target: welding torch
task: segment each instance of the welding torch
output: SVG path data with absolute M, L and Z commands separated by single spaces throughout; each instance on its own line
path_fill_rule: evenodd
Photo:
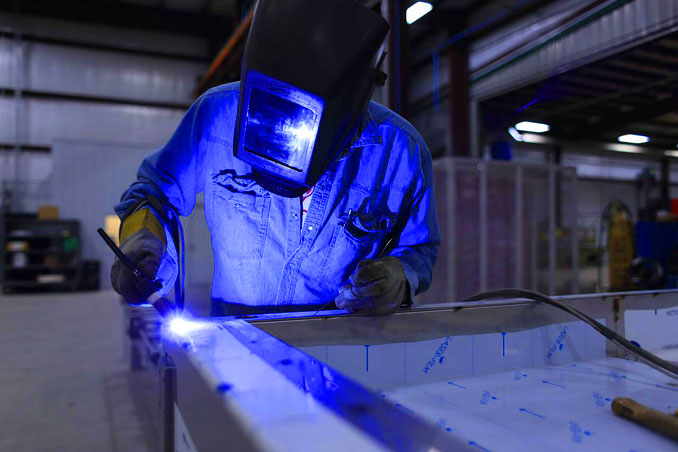
M 148 303 L 153 305 L 163 318 L 168 318 L 174 311 L 170 304 L 162 295 L 161 291 L 162 286 L 159 282 L 155 281 L 147 275 L 132 262 L 122 251 L 101 227 L 96 230 L 108 246 L 115 254 L 120 261 L 129 269 L 135 280 L 135 287 L 142 295 Z

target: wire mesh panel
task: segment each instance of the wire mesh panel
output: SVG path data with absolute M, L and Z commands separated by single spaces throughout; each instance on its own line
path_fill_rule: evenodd
M 454 276 L 451 271 L 454 267 L 453 262 L 454 237 L 452 221 L 454 217 L 454 203 L 451 194 L 450 186 L 453 181 L 452 163 L 450 159 L 439 159 L 434 161 L 433 170 L 435 196 L 437 203 L 438 220 L 442 238 L 437 260 L 433 270 L 433 276 L 431 288 L 417 297 L 419 303 L 439 303 L 448 301 L 454 287 Z
M 481 274 L 480 269 L 481 247 L 481 238 L 485 235 L 480 232 L 481 196 L 481 176 L 484 169 L 482 163 L 471 161 L 454 161 L 454 180 L 452 196 L 455 203 L 455 209 L 453 213 L 452 211 L 456 246 L 454 252 L 453 269 L 455 276 L 455 286 L 452 298 L 468 296 L 481 290 Z
M 515 248 L 518 244 L 515 239 L 516 231 L 516 176 L 517 170 L 516 166 L 493 165 L 487 165 L 487 277 L 486 289 L 495 289 L 515 286 L 516 256 Z
M 417 297 L 417 303 L 438 303 L 462 299 L 480 291 L 508 287 L 528 288 L 551 294 L 578 293 L 578 268 L 576 226 L 577 213 L 576 196 L 576 174 L 573 168 L 544 165 L 524 165 L 507 162 L 483 161 L 461 158 L 443 158 L 434 161 L 434 183 L 442 241 L 433 274 L 433 282 L 430 289 Z
M 576 206 L 576 171 L 571 168 L 564 168 L 557 173 L 556 216 L 556 257 L 555 294 L 579 293 L 578 250 L 578 218 Z
M 523 177 L 522 184 L 522 210 L 523 222 L 522 226 L 523 248 L 523 270 L 522 287 L 546 293 L 550 293 L 549 280 L 549 266 L 550 262 L 549 243 L 549 176 L 547 168 L 539 167 L 524 167 L 522 173 Z

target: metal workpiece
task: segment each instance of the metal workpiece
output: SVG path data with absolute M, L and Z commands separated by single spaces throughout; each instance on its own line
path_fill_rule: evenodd
M 515 332 L 538 327 L 574 321 L 571 315 L 531 300 L 517 299 L 471 302 L 461 302 L 423 305 L 401 310 L 389 317 L 377 317 L 357 315 L 342 315 L 345 311 L 325 311 L 303 315 L 298 313 L 278 314 L 264 314 L 247 316 L 246 320 L 272 335 L 294 346 L 310 346 L 320 344 L 381 344 L 427 340 L 450 335 L 485 334 L 504 332 Z M 664 309 L 678 306 L 678 291 L 674 290 L 649 291 L 553 296 L 554 300 L 573 306 L 591 317 L 602 320 L 619 334 L 625 334 L 624 314 L 629 311 Z M 608 350 L 611 354 L 616 350 L 616 346 L 610 344 Z
M 344 311 L 274 314 L 190 320 L 164 325 L 163 345 L 176 370 L 176 392 L 173 400 L 165 400 L 164 407 L 174 405 L 175 450 L 218 450 L 228 443 L 235 450 L 316 450 L 322 442 L 324 450 L 572 450 L 617 450 L 621 447 L 673 451 L 676 446 L 669 439 L 614 415 L 610 407 L 614 397 L 628 397 L 657 410 L 670 413 L 678 408 L 678 388 L 671 379 L 620 352 L 592 328 L 561 311 L 528 300 L 501 300 L 414 307 L 387 317 L 351 315 Z M 631 339 L 673 362 L 678 356 L 674 333 L 678 319 L 678 291 L 655 291 L 557 297 Z
M 398 407 L 316 359 L 239 319 L 198 321 L 194 330 L 165 340 L 166 350 L 176 365 L 177 381 L 176 405 L 187 431 L 176 432 L 184 437 L 189 436 L 198 451 L 219 450 L 227 443 L 235 450 L 317 450 L 321 443 L 323 450 L 393 450 L 412 451 L 445 450 L 472 450 L 468 445 L 440 432 L 436 426 Z

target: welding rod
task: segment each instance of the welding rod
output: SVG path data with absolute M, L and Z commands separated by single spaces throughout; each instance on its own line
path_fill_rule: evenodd
M 160 284 L 156 283 L 130 260 L 115 243 L 101 227 L 96 230 L 108 246 L 115 254 L 120 261 L 129 269 L 135 279 L 135 284 L 136 288 L 148 302 L 152 304 L 164 319 L 170 315 L 173 311 L 167 301 L 162 297 Z
M 623 397 L 618 397 L 613 399 L 611 407 L 614 413 L 627 419 L 663 434 L 675 440 L 678 440 L 678 411 L 674 416 L 643 405 L 629 398 Z

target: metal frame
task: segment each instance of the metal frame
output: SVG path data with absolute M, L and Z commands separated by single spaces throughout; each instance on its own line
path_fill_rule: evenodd
M 554 167 L 549 167 L 548 172 L 548 267 L 549 271 L 548 284 L 548 293 L 555 294 L 556 255 L 556 242 L 555 244 L 556 235 L 556 176 Z
M 515 188 L 515 211 L 516 209 L 515 221 L 515 287 L 520 287 L 524 285 L 523 274 L 523 235 L 522 231 L 523 227 L 523 218 L 522 214 L 523 210 L 523 198 L 522 194 L 523 190 L 523 168 L 518 166 L 516 170 Z
M 488 242 L 488 200 L 487 192 L 489 164 L 482 163 L 478 163 L 477 168 L 480 173 L 479 182 L 479 229 L 480 233 L 479 250 L 479 286 L 480 291 L 486 291 L 488 282 Z
M 280 439 L 280 431 L 260 403 L 270 398 L 282 412 L 290 412 L 296 419 L 302 414 L 286 405 L 280 405 L 282 393 L 289 395 L 289 383 L 299 391 L 291 395 L 307 397 L 306 406 L 310 407 L 314 426 L 341 437 L 339 430 L 359 432 L 367 439 L 353 450 L 368 449 L 369 437 L 385 447 L 401 450 L 420 450 L 435 447 L 439 450 L 475 450 L 452 437 L 439 435 L 435 426 L 417 418 L 414 414 L 387 403 L 376 394 L 340 374 L 336 370 L 294 347 L 325 345 L 372 345 L 418 341 L 441 337 L 518 331 L 571 321 L 571 315 L 548 306 L 525 300 L 498 300 L 490 302 L 454 303 L 417 307 L 386 317 L 347 315 L 343 312 L 270 314 L 205 320 L 208 329 L 179 337 L 168 337 L 163 341 L 168 354 L 161 367 L 164 423 L 160 441 L 168 448 L 174 435 L 186 435 L 199 451 L 221 450 L 225 444 L 238 450 L 263 450 L 274 444 L 283 450 L 288 444 L 271 443 Z M 664 309 L 678 306 L 678 290 L 655 291 L 562 296 L 557 299 L 605 322 L 621 335 L 625 329 L 625 311 Z M 295 448 L 303 450 L 311 444 L 305 435 L 289 435 L 289 429 L 284 440 L 295 441 Z M 320 412 L 327 409 L 340 419 L 339 425 L 325 417 Z M 622 355 L 611 343 L 606 350 L 607 355 Z M 294 420 L 287 428 L 301 429 L 303 424 Z M 169 412 L 177 405 L 179 418 Z M 254 377 L 265 384 L 252 383 Z
M 312 316 L 296 314 L 268 314 L 248 316 L 247 321 L 264 331 L 296 347 L 323 344 L 382 344 L 396 342 L 420 341 L 448 336 L 518 331 L 575 320 L 570 314 L 546 305 L 523 299 L 423 305 L 407 310 L 402 310 L 389 317 L 377 317 L 336 315 L 345 311 L 333 311 Z M 621 335 L 625 334 L 625 312 L 631 310 L 645 310 L 666 309 L 678 306 L 678 290 L 658 290 L 557 296 L 553 298 L 578 309 L 596 319 L 602 319 L 606 325 Z M 611 356 L 621 356 L 620 350 L 614 345 L 608 342 L 607 353 Z

